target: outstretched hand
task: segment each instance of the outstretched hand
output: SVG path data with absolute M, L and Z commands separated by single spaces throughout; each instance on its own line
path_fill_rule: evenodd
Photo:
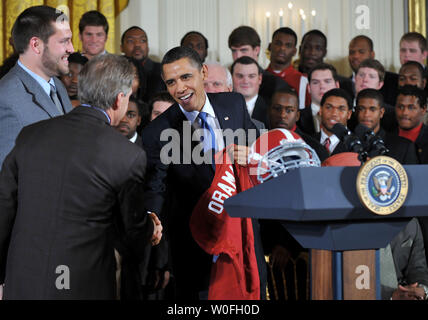
M 162 232 L 163 228 L 161 222 L 155 213 L 149 213 L 149 215 L 151 218 L 153 222 L 154 226 L 153 237 L 152 235 L 151 242 L 152 246 L 159 244 L 160 241 L 162 237 Z

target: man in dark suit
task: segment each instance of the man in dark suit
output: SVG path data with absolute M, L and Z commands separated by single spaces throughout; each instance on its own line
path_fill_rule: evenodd
M 389 151 L 386 155 L 394 158 L 402 164 L 419 164 L 414 144 L 409 140 L 392 133 L 385 131 L 381 126 L 381 120 L 384 114 L 385 110 L 383 106 L 383 97 L 379 90 L 368 88 L 359 92 L 356 103 L 356 107 L 358 122 L 364 125 L 374 132 L 377 136 L 381 137 Z M 369 152 L 369 157 L 377 155 L 377 154 L 371 155 Z
M 131 96 L 129 100 L 128 108 L 124 117 L 120 121 L 116 129 L 128 139 L 132 142 L 138 144 L 136 145 L 142 146 L 142 142 L 141 138 L 137 132 L 137 128 L 141 122 L 141 111 L 137 100 Z
M 398 123 L 398 135 L 402 137 L 406 138 L 415 143 L 417 153 L 420 164 L 428 164 L 428 127 L 422 123 L 427 110 L 427 106 L 426 95 L 424 90 L 415 86 L 406 85 L 398 89 L 395 111 Z M 426 256 L 428 257 L 427 246 L 428 248 L 428 219 L 424 217 L 418 219 L 421 227 L 424 238 L 424 244 L 426 252 Z
M 306 287 L 305 281 L 306 277 L 305 268 L 308 266 L 296 265 L 296 271 L 299 276 L 296 280 L 294 277 L 294 270 L 289 270 L 291 265 L 286 266 L 291 256 L 295 260 L 304 249 L 301 246 L 277 220 L 261 220 L 261 226 L 263 243 L 266 254 L 270 254 L 270 259 L 273 263 L 273 272 L 277 282 L 277 286 L 281 286 L 282 280 L 282 272 L 285 272 L 287 279 L 287 291 L 290 297 L 294 295 L 293 291 L 298 292 L 296 287 L 294 291 L 294 279 L 298 285 L 300 295 L 294 299 L 299 300 L 304 299 Z M 268 116 L 270 125 L 269 129 L 281 128 L 296 132 L 308 145 L 314 149 L 321 162 L 330 156 L 326 149 L 317 141 L 314 138 L 300 130 L 296 124 L 300 117 L 298 94 L 293 88 L 280 90 L 275 92 L 272 98 L 272 102 L 268 109 Z M 273 297 L 272 287 L 269 282 L 269 290 Z M 301 288 L 302 282 L 305 289 Z M 304 277 L 299 277 L 302 273 Z
M 310 71 L 317 66 L 324 63 L 324 59 L 327 54 L 327 38 L 324 33 L 319 30 L 315 29 L 309 31 L 302 37 L 301 44 L 299 47 L 299 63 L 298 70 L 306 76 L 309 76 Z M 344 89 L 351 97 L 353 94 L 352 83 L 351 79 L 338 75 L 336 71 L 336 78 L 339 83 L 340 88 Z
M 300 115 L 298 125 L 306 134 L 313 135 L 320 131 L 320 119 L 319 112 L 321 100 L 325 92 L 335 88 L 339 88 L 339 82 L 336 70 L 334 66 L 329 64 L 322 63 L 317 65 L 310 70 L 308 75 L 309 85 L 308 89 L 311 96 L 311 104 L 300 111 Z
M 320 132 L 314 135 L 315 139 L 325 146 L 330 155 L 336 154 L 349 151 L 345 145 L 332 131 L 333 126 L 337 123 L 341 123 L 342 125 L 347 126 L 347 122 L 350 118 L 352 113 L 351 104 L 352 103 L 351 98 L 344 89 L 336 88 L 330 90 L 323 95 L 319 112 L 321 120 L 321 128 Z
M 349 44 L 349 52 L 348 56 L 349 64 L 353 72 L 350 78 L 352 81 L 354 97 L 356 96 L 355 89 L 355 76 L 358 68 L 361 62 L 367 59 L 375 59 L 375 54 L 373 42 L 370 38 L 364 35 L 358 35 L 351 40 Z M 396 90 L 398 83 L 398 76 L 396 73 L 385 71 L 384 76 L 383 85 L 380 90 L 384 97 L 385 103 L 391 105 L 395 105 L 396 94 Z
M 229 144 L 234 142 L 234 138 L 224 140 L 221 129 L 239 130 L 245 135 L 237 139 L 242 145 L 234 147 L 234 159 L 239 163 L 246 163 L 248 148 L 244 146 L 256 139 L 258 133 L 248 114 L 243 96 L 236 93 L 227 93 L 205 94 L 203 82 L 207 75 L 207 69 L 195 51 L 186 47 L 176 47 L 167 52 L 162 61 L 163 77 L 168 90 L 176 103 L 145 128 L 142 134 L 144 148 L 148 156 L 148 170 L 146 188 L 145 206 L 149 211 L 157 213 L 164 212 L 166 221 L 165 233 L 171 246 L 173 272 L 176 282 L 178 299 L 207 299 L 210 273 L 213 257 L 204 252 L 193 239 L 189 227 L 189 221 L 194 207 L 202 195 L 210 186 L 214 176 L 214 170 L 211 159 L 212 151 L 219 151 Z M 255 249 L 259 259 L 259 268 L 264 268 L 263 253 L 257 243 Z M 204 131 L 202 144 L 196 136 L 200 131 Z M 260 279 L 265 278 L 263 269 L 260 269 Z M 255 240 L 257 237 L 257 227 L 254 223 Z M 253 135 L 252 140 L 247 134 Z
M 248 112 L 251 118 L 259 121 L 263 123 L 265 127 L 268 127 L 267 114 L 267 106 L 264 99 L 259 94 L 259 89 L 262 82 L 262 74 L 263 70 L 253 58 L 247 56 L 243 56 L 234 61 L 231 67 L 233 86 L 233 91 L 241 94 L 244 96 L 246 103 Z
M 16 20 L 12 29 L 12 36 L 15 49 L 19 55 L 18 63 L 0 80 L 0 94 L 1 98 L 0 105 L 0 165 L 13 147 L 18 134 L 23 127 L 38 121 L 58 116 L 70 111 L 72 107 L 64 86 L 57 77 L 63 74 L 67 74 L 69 70 L 67 58 L 74 50 L 71 41 L 71 31 L 68 21 L 63 13 L 47 6 L 38 6 L 28 8 L 20 14 Z
M 268 116 L 270 125 L 268 129 L 283 128 L 295 132 L 310 146 L 314 149 L 320 159 L 321 162 L 325 160 L 329 155 L 326 149 L 319 142 L 309 135 L 303 132 L 297 125 L 301 112 L 299 109 L 298 97 L 297 93 L 294 89 L 290 88 L 275 92 L 270 106 L 268 109 Z
M 125 56 L 134 58 L 140 63 L 142 64 L 146 78 L 146 90 L 143 99 L 147 104 L 154 94 L 165 90 L 166 89 L 161 77 L 161 71 L 160 64 L 150 59 L 148 55 L 149 53 L 148 38 L 146 32 L 138 26 L 133 26 L 129 28 L 122 34 L 120 47 Z
M 115 263 L 113 247 L 113 222 L 117 219 L 119 234 L 137 257 L 142 258 L 142 247 L 151 240 L 153 245 L 160 242 L 162 226 L 154 214 L 150 216 L 140 207 L 126 201 L 131 193 L 138 192 L 140 200 L 146 164 L 146 154 L 141 148 L 130 143 L 110 126 L 116 126 L 126 113 L 134 71 L 126 59 L 111 55 L 101 55 L 90 60 L 79 73 L 79 99 L 83 104 L 64 116 L 36 123 L 23 129 L 17 139 L 16 145 L 4 162 L 0 176 L 0 268 L 0 284 L 5 284 L 5 299 L 114 299 L 116 295 L 115 288 Z
M 261 40 L 256 30 L 249 26 L 239 26 L 232 31 L 228 39 L 228 46 L 232 53 L 233 62 L 234 61 L 243 56 L 247 56 L 252 58 L 256 61 L 258 61 L 261 47 Z M 285 81 L 266 70 L 263 70 L 262 75 L 262 82 L 259 90 L 259 94 L 265 101 L 268 106 L 274 92 L 288 87 L 288 85 Z
M 379 90 L 382 92 L 381 89 L 384 85 L 385 75 L 385 70 L 382 64 L 378 60 L 372 59 L 366 59 L 360 63 L 355 75 L 355 91 L 357 96 L 361 90 L 368 88 Z M 381 120 L 381 126 L 387 131 L 393 131 L 397 128 L 397 124 L 394 107 L 385 102 L 383 106 L 385 111 L 383 116 Z M 353 113 L 351 117 L 350 121 L 348 121 L 348 127 L 353 131 L 358 122 L 357 115 L 355 111 L 356 103 L 355 105 L 356 100 L 354 98 L 353 105 Z

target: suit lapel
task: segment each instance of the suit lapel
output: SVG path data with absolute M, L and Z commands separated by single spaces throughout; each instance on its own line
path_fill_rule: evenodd
M 47 113 L 48 113 L 50 117 L 55 117 L 60 115 L 58 110 L 56 106 L 49 96 L 46 93 L 36 80 L 33 78 L 24 70 L 18 65 L 14 66 L 14 71 L 19 79 L 21 80 L 28 93 L 33 94 L 33 102 L 37 105 Z
M 57 93 L 58 97 L 60 100 L 62 105 L 65 112 L 66 113 L 70 112 L 73 108 L 70 101 L 68 94 L 63 84 L 62 83 L 58 78 L 54 77 L 54 79 L 55 85 L 57 89 Z

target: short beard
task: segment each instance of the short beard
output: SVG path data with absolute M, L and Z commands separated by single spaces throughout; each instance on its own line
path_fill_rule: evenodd
M 42 64 L 44 68 L 47 72 L 46 73 L 50 76 L 59 76 L 64 75 L 68 73 L 68 69 L 66 72 L 62 72 L 62 70 L 58 67 L 58 63 L 52 59 L 50 54 L 49 47 L 46 45 L 43 52 L 42 57 Z

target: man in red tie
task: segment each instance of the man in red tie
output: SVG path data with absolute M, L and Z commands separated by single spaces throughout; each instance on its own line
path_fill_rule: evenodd
M 351 99 L 347 92 L 339 88 L 335 88 L 325 93 L 321 101 L 321 107 L 319 112 L 321 119 L 321 128 L 320 132 L 314 135 L 315 139 L 325 146 L 329 153 L 332 155 L 339 153 L 348 151 L 346 147 L 332 131 L 333 126 L 337 123 L 340 123 L 347 127 L 347 122 L 350 118 L 352 113 L 351 104 Z

